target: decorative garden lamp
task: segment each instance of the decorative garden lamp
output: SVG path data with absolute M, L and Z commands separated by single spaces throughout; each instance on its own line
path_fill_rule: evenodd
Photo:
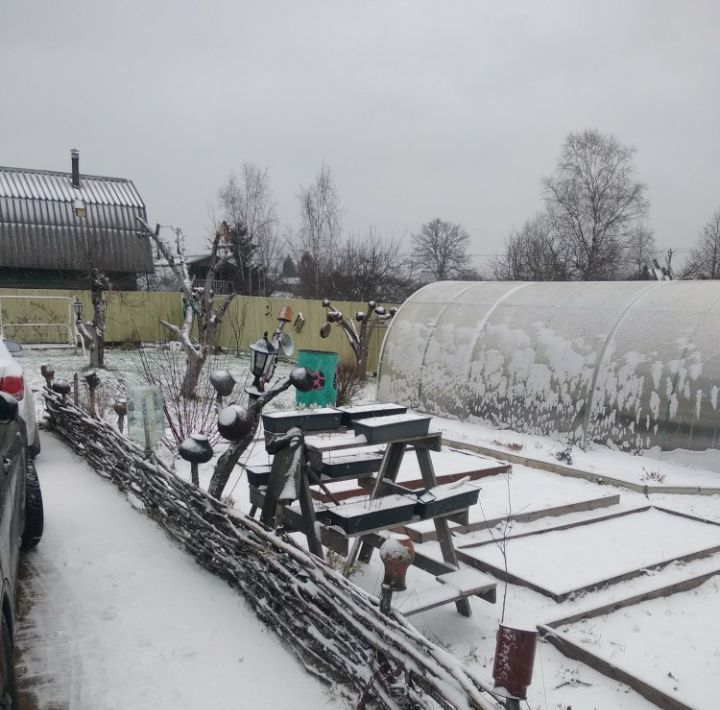
M 252 387 L 247 389 L 249 396 L 257 396 L 264 391 L 264 385 L 272 376 L 275 366 L 275 362 L 277 355 L 277 351 L 269 341 L 265 332 L 262 338 L 250 345 L 251 355 L 251 371 L 254 377 Z
M 81 322 L 82 315 L 83 309 L 83 304 L 76 295 L 73 306 L 76 316 L 76 322 Z

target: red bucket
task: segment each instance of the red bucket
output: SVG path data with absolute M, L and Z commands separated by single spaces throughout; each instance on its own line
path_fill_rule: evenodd
M 527 688 L 530 684 L 532 676 L 537 636 L 536 631 L 513 628 L 500 624 L 496 638 L 496 646 L 493 670 L 493 678 L 496 689 L 504 689 L 511 697 L 525 699 Z

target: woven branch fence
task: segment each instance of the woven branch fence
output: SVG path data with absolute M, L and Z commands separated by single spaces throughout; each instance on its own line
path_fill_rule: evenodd
M 473 709 L 492 710 L 499 707 L 485 685 L 447 651 L 430 643 L 399 614 L 381 615 L 378 600 L 357 587 L 325 563 L 262 524 L 212 498 L 201 489 L 185 481 L 156 458 L 146 459 L 141 448 L 107 423 L 94 419 L 46 387 L 44 391 L 49 428 L 60 436 L 102 476 L 110 480 L 136 502 L 204 567 L 238 590 L 262 620 L 282 638 L 308 671 L 334 687 L 343 698 L 359 707 L 396 709 L 411 708 Z

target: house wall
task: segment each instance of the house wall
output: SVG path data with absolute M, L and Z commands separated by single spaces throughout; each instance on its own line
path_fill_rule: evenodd
M 9 268 L 0 268 L 0 283 L 5 288 L 30 289 L 62 289 L 81 290 L 87 287 L 88 279 L 87 271 L 73 271 Z M 121 290 L 133 291 L 137 289 L 137 276 L 133 273 L 107 273 L 108 277 L 114 288 Z

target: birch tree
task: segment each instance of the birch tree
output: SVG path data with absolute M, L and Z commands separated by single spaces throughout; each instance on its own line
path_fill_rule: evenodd
M 305 297 L 322 297 L 332 285 L 327 283 L 327 277 L 331 273 L 341 234 L 341 211 L 338 192 L 330 168 L 323 163 L 313 185 L 301 188 L 299 195 L 301 221 L 295 245 L 299 254 L 301 295 Z
M 573 277 L 580 280 L 598 280 L 617 278 L 622 269 L 629 234 L 646 216 L 648 209 L 645 185 L 635 179 L 635 168 L 633 162 L 635 147 L 621 145 L 615 137 L 594 130 L 589 130 L 579 133 L 570 133 L 563 146 L 560 159 L 553 175 L 543 180 L 547 212 L 562 244 Z
M 231 174 L 227 182 L 219 191 L 218 196 L 223 217 L 237 236 L 242 234 L 244 249 L 237 250 L 233 247 L 233 257 L 245 283 L 250 283 L 253 272 L 256 276 L 256 290 L 259 295 L 267 295 L 272 289 L 279 272 L 279 245 L 276 231 L 277 227 L 276 206 L 272 199 L 269 171 L 250 163 L 244 163 L 239 176 Z

